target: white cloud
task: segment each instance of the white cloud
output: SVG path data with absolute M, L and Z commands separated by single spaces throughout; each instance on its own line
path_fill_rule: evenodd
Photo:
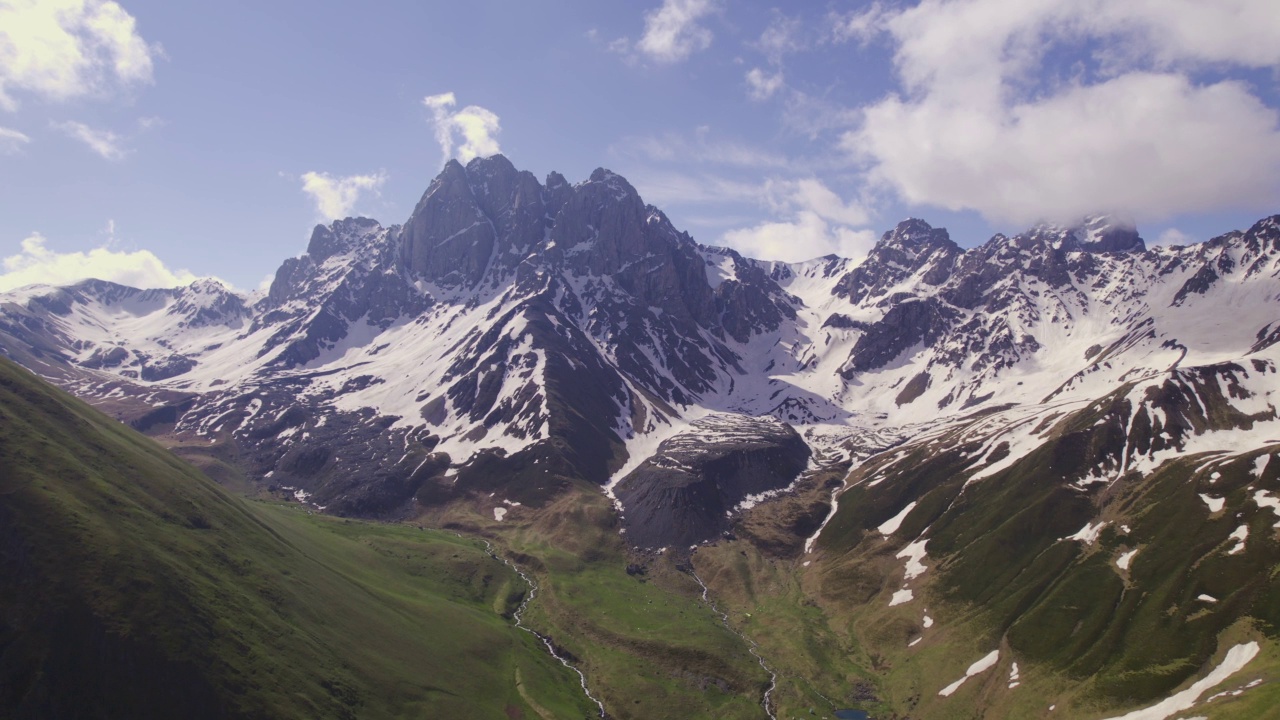
M 455 112 L 450 112 L 457 102 L 453 92 L 424 97 L 423 104 L 432 111 L 436 139 L 446 160 L 455 156 L 464 164 L 476 157 L 484 157 L 501 153 L 496 137 L 501 131 L 499 116 L 487 109 L 473 104 Z M 462 144 L 455 147 L 456 136 L 461 136 Z
M 884 25 L 887 15 L 882 4 L 878 0 L 863 10 L 843 14 L 834 12 L 829 14 L 828 19 L 830 26 L 830 38 L 836 42 L 845 42 L 851 40 L 855 40 L 866 43 L 884 30 Z
M 1148 244 L 1159 246 L 1183 246 L 1193 244 L 1197 241 L 1187 234 L 1176 228 L 1168 228 L 1159 233 L 1155 241 Z
M 795 90 L 787 94 L 784 106 L 782 119 L 784 124 L 788 129 L 814 139 L 825 133 L 835 130 L 846 130 L 859 122 L 862 116 L 861 111 L 842 106 L 821 97 L 812 96 Z
M 1196 71 L 1280 66 L 1280 16 L 1271 0 L 1136 0 L 1119 4 L 1102 0 L 925 0 L 900 12 L 879 13 L 874 7 L 846 28 L 851 38 L 885 27 L 896 44 L 895 64 L 904 90 L 864 109 L 861 127 L 844 135 L 843 145 L 868 164 L 871 178 L 912 203 L 976 210 L 992 220 L 1024 223 L 1118 209 L 1147 220 L 1214 208 L 1269 205 L 1280 191 L 1280 115 L 1238 81 L 1192 79 Z M 1072 57 L 1067 78 L 1051 63 Z
M 1198 0 L 1128 0 L 1123 3 L 1092 0 L 1078 18 L 1087 24 L 1087 31 L 1096 34 L 1113 33 L 1137 39 L 1135 57 L 1148 56 L 1161 65 L 1180 65 L 1186 63 L 1227 63 L 1255 67 L 1268 67 L 1280 64 L 1280 16 L 1272 0 L 1215 0 L 1209 3 Z
M 766 182 L 765 189 L 766 195 L 771 206 L 776 212 L 810 212 L 823 219 L 846 225 L 866 225 L 870 220 L 870 214 L 865 206 L 858 202 L 846 202 L 816 177 L 796 180 L 771 180 Z
M 12 111 L 19 106 L 13 92 L 20 91 L 53 100 L 65 100 L 83 96 L 108 94 L 113 89 L 152 82 L 152 50 L 136 31 L 136 20 L 117 3 L 100 0 L 6 0 L 0 6 L 0 107 Z
M 55 128 L 61 130 L 73 138 L 82 142 L 98 155 L 108 160 L 119 160 L 125 157 L 127 153 L 122 144 L 122 137 L 109 130 L 91 128 L 83 123 L 72 121 L 50 123 Z
M 628 38 L 622 37 L 613 40 L 607 43 L 606 48 L 610 51 L 622 55 L 627 59 L 629 63 L 634 59 L 631 49 L 631 42 Z
M 771 75 L 758 68 L 754 68 L 746 73 L 745 78 L 748 84 L 748 92 L 751 99 L 759 101 L 767 99 L 783 87 L 784 77 L 782 72 L 778 71 Z
M 711 45 L 713 34 L 697 22 L 718 9 L 719 3 L 715 0 L 664 0 L 661 7 L 646 14 L 644 34 L 635 45 L 636 49 L 655 61 L 666 63 L 675 63 L 686 59 L 695 52 L 703 50 Z
M 737 143 L 713 138 L 709 127 L 703 126 L 690 136 L 678 134 L 625 139 L 610 150 L 618 154 L 664 164 L 674 163 L 716 166 L 712 172 L 690 172 L 684 169 L 660 170 L 643 167 L 630 178 L 646 201 L 662 207 L 697 208 L 695 216 L 683 215 L 683 221 L 709 229 L 734 228 L 720 235 L 720 242 L 759 259 L 801 260 L 832 253 L 850 257 L 862 256 L 874 243 L 876 234 L 864 228 L 872 219 L 863 197 L 846 201 L 817 176 L 787 177 L 801 168 L 814 173 L 823 165 L 822 160 L 797 160 Z M 764 211 L 772 219 L 744 227 Z M 761 171 L 775 175 L 759 181 Z M 749 171 L 743 178 L 740 170 Z
M 362 192 L 369 191 L 377 193 L 388 177 L 384 172 L 335 178 L 327 173 L 313 171 L 302 174 L 303 191 L 312 197 L 319 214 L 329 221 L 349 217 Z
M 12 154 L 16 153 L 30 142 L 30 137 L 19 131 L 3 127 L 0 127 L 0 154 Z
M 778 12 L 773 20 L 762 33 L 755 45 L 766 57 L 771 64 L 779 65 L 787 54 L 803 50 L 805 46 L 801 38 L 801 21 L 796 18 L 789 18 Z
M 786 222 L 766 222 L 752 227 L 729 231 L 722 236 L 721 242 L 750 257 L 758 259 L 798 262 L 829 254 L 852 258 L 864 256 L 875 243 L 876 235 L 872 230 L 858 230 L 828 223 L 817 212 L 801 211 L 793 220 Z
M 762 201 L 774 214 L 784 218 L 726 232 L 721 241 L 751 257 L 769 260 L 799 261 L 829 254 L 852 258 L 862 257 L 875 244 L 876 236 L 873 231 L 859 227 L 870 223 L 870 213 L 860 202 L 843 200 L 823 182 L 815 178 L 777 179 L 767 181 L 761 190 Z
M 92 249 L 87 252 L 73 252 L 61 253 L 48 249 L 46 239 L 37 232 L 22 240 L 20 253 L 2 259 L 4 273 L 0 275 L 0 291 L 6 291 L 32 284 L 67 285 L 87 278 L 96 278 L 134 287 L 145 288 L 177 287 L 189 284 L 201 278 L 186 270 L 171 270 L 155 255 L 148 250 L 126 251 L 114 250 L 107 246 Z

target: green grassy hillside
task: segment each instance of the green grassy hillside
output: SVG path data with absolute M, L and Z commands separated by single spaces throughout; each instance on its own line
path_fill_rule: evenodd
M 253 503 L 236 498 L 149 440 L 0 358 L 0 716 L 19 718 L 205 717 L 340 718 L 582 718 L 594 714 L 574 675 L 545 654 L 532 636 L 514 627 L 509 616 L 525 591 L 521 580 L 474 541 L 406 526 L 378 525 L 312 515 L 294 506 Z

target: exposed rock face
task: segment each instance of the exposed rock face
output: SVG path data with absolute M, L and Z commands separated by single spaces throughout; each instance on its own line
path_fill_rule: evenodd
M 959 315 L 933 297 L 919 300 L 911 300 L 893 306 L 880 321 L 868 327 L 855 345 L 843 372 L 850 375 L 880 368 L 897 358 L 906 350 L 913 347 L 934 344 L 949 328 L 949 324 Z
M 286 348 L 272 359 L 273 364 L 290 368 L 311 362 L 346 338 L 352 328 L 375 327 L 384 330 L 397 320 L 423 312 L 432 302 L 414 288 L 398 264 L 399 228 L 384 228 L 375 221 L 364 218 L 348 218 L 314 229 L 306 254 L 285 261 L 277 273 L 266 298 L 260 304 L 251 331 L 270 328 L 272 333 L 257 354 L 261 358 L 279 346 Z
M 496 234 L 494 225 L 481 209 L 462 166 L 455 160 L 450 160 L 428 189 L 403 228 L 402 257 L 407 268 L 413 273 L 446 286 L 473 286 L 479 281 L 487 267 L 494 250 Z
M 734 510 L 751 496 L 782 489 L 798 476 L 809 460 L 810 449 L 792 427 L 773 418 L 755 418 L 731 415 L 715 415 L 696 422 L 686 431 L 661 443 L 656 453 L 620 481 L 614 491 L 623 508 L 627 540 L 640 547 L 685 547 L 711 539 L 728 529 Z
M 734 340 L 745 344 L 755 334 L 761 331 L 773 331 L 796 318 L 795 306 L 797 299 L 784 293 L 777 284 L 775 279 L 761 264 L 751 260 L 728 248 L 703 248 L 702 255 L 707 266 L 708 280 L 712 285 L 716 306 L 724 331 Z

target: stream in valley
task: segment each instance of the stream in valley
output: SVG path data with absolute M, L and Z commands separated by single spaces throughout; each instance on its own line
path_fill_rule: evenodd
M 490 556 L 506 565 L 516 572 L 526 583 L 529 589 L 513 616 L 516 627 L 521 629 L 531 634 L 541 641 L 549 654 L 563 665 L 578 675 L 582 689 L 587 698 L 595 704 L 599 711 L 599 718 L 607 718 L 603 703 L 591 693 L 584 673 L 558 652 L 550 638 L 525 625 L 523 621 L 523 614 L 526 608 L 536 595 L 538 588 L 537 583 L 517 565 L 512 561 L 497 554 L 492 544 L 487 540 L 483 540 Z

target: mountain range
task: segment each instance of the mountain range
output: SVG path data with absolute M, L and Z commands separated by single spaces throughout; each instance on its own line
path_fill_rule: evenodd
M 881 649 L 883 708 L 942 717 L 953 697 L 978 692 L 987 711 L 1032 717 L 1041 698 L 1013 693 L 1029 673 L 1078 709 L 1128 708 L 1163 697 L 1263 646 L 1271 668 L 1280 618 L 1280 462 L 1275 392 L 1280 389 L 1280 215 L 1192 246 L 1148 248 L 1133 226 L 1104 217 L 1034 228 L 966 249 L 921 219 L 901 221 L 860 261 L 830 256 L 799 263 L 763 261 L 694 241 L 617 174 L 601 169 L 575 185 L 553 172 L 542 182 L 498 156 L 446 164 L 402 226 L 353 217 L 316 227 L 304 255 L 283 261 L 267 291 L 243 296 L 211 280 L 172 290 L 136 289 L 94 279 L 65 287 L 34 286 L 0 294 L 0 349 L 7 356 L 165 444 L 225 483 L 339 515 L 398 520 L 467 506 L 499 527 L 530 519 L 587 485 L 615 507 L 609 524 L 640 558 L 679 558 L 750 619 L 770 594 L 747 588 L 722 548 L 749 545 L 742 555 L 782 564 L 845 641 Z M 940 696 L 931 672 L 977 678 Z

